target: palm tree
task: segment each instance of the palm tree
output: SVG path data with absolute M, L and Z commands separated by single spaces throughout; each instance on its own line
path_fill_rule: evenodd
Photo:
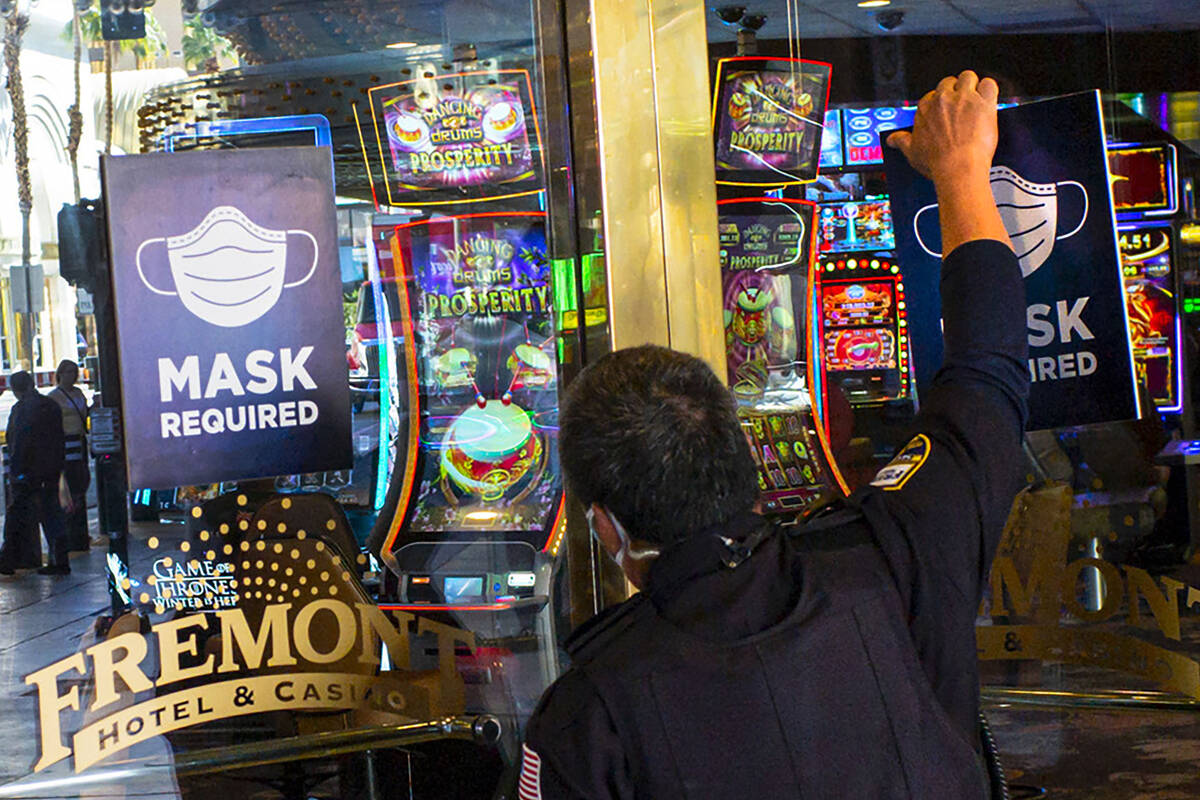
M 150 10 L 145 9 L 145 37 L 140 39 L 115 40 L 114 44 L 118 54 L 128 53 L 133 55 L 138 69 L 148 65 L 142 62 L 153 60 L 168 52 L 167 38 L 165 32 Z M 92 6 L 79 14 L 81 37 L 90 47 L 103 46 L 101 14 L 96 7 Z M 67 23 L 61 37 L 66 41 L 73 41 L 73 30 L 72 23 Z
M 217 71 L 219 58 L 232 55 L 233 51 L 231 44 L 211 27 L 204 24 L 201 16 L 197 15 L 185 20 L 182 41 L 182 54 L 186 68 L 190 71 Z

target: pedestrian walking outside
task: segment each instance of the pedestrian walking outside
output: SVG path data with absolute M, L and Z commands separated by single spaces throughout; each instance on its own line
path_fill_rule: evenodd
M 87 400 L 83 392 L 76 384 L 79 377 L 79 366 L 75 361 L 63 360 L 56 369 L 56 387 L 47 395 L 61 408 L 65 450 L 63 472 L 71 500 L 64 509 L 68 551 L 86 551 L 90 549 L 90 538 L 88 529 L 86 493 L 91 479 L 87 454 Z
M 63 516 L 58 497 L 59 483 L 64 461 L 64 442 L 61 410 L 56 403 L 36 390 L 32 374 L 19 370 L 9 377 L 9 386 L 18 400 L 10 412 L 6 434 L 9 457 L 10 494 L 4 527 L 4 542 L 0 549 L 0 574 L 11 575 L 18 568 L 34 566 L 39 561 L 38 524 L 42 526 L 50 551 L 48 565 L 38 570 L 40 574 L 65 575 L 70 572 Z

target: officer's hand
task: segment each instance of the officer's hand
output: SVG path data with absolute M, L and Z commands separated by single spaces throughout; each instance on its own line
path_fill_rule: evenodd
M 990 78 L 979 79 L 974 71 L 966 70 L 956 77 L 947 77 L 920 100 L 912 132 L 896 132 L 887 137 L 887 144 L 902 151 L 914 168 L 937 184 L 946 180 L 987 175 L 997 144 L 996 110 L 999 90 L 995 81 Z

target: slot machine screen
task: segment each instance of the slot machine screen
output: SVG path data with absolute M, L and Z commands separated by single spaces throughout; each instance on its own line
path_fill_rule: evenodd
M 848 201 L 821 205 L 818 217 L 818 235 L 819 251 L 823 253 L 835 253 L 865 250 L 890 250 L 895 248 L 895 237 L 890 205 L 886 197 L 870 197 L 862 201 Z
M 545 528 L 557 505 L 561 487 L 557 454 L 557 375 L 550 267 L 545 251 L 544 214 L 533 212 L 445 217 L 397 226 L 392 244 L 393 258 L 405 280 L 405 302 L 413 319 L 409 357 L 416 367 L 418 436 L 415 446 L 415 502 L 405 530 L 414 533 L 461 531 L 529 531 Z
M 821 154 L 831 71 L 830 65 L 819 62 L 751 57 L 736 57 L 718 61 L 712 120 L 716 152 L 717 183 L 740 185 L 786 185 L 815 181 Z
M 1139 213 L 1164 215 L 1175 213 L 1178 209 L 1175 191 L 1175 147 L 1169 144 L 1148 146 L 1126 145 L 1108 146 L 1108 162 L 1115 210 L 1119 214 Z
M 1131 344 L 1139 377 L 1144 379 L 1151 397 L 1161 412 L 1178 412 L 1181 408 L 1181 374 L 1179 369 L 1180 317 L 1173 283 L 1171 241 L 1171 229 L 1166 226 L 1140 226 L 1120 229 L 1119 237 Z
M 907 377 L 908 368 L 907 343 L 904 315 L 900 307 L 903 299 L 897 280 L 871 278 L 862 281 L 843 279 L 824 281 L 820 290 L 823 356 L 826 371 L 843 389 L 852 403 L 874 402 L 908 396 Z
M 756 468 L 763 510 L 769 513 L 803 509 L 821 494 L 826 480 L 817 456 L 820 446 L 816 432 L 807 426 L 804 414 L 794 411 L 783 411 L 764 413 L 741 409 L 739 414 Z
M 843 109 L 846 161 L 846 167 L 864 166 L 881 164 L 883 159 L 881 132 L 912 126 L 917 109 L 914 105 L 903 107 L 887 107 L 860 109 Z

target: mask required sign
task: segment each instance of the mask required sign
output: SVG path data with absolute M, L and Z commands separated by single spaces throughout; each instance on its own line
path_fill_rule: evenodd
M 102 161 L 111 251 L 130 486 L 154 488 L 350 468 L 351 428 L 331 158 L 327 148 L 293 147 L 109 157 Z
M 1029 373 L 1032 384 L 1029 429 L 1035 430 L 1132 419 L 1140 416 L 1129 340 L 1127 314 L 1109 181 L 1099 92 L 1087 92 L 999 110 L 999 141 L 990 174 L 991 190 L 1018 259 L 1025 283 Z M 913 170 L 900 152 L 887 148 L 885 162 L 900 262 L 904 268 L 908 298 L 910 338 L 919 387 L 927 387 L 942 360 L 939 287 L 941 251 L 937 200 L 932 184 Z

